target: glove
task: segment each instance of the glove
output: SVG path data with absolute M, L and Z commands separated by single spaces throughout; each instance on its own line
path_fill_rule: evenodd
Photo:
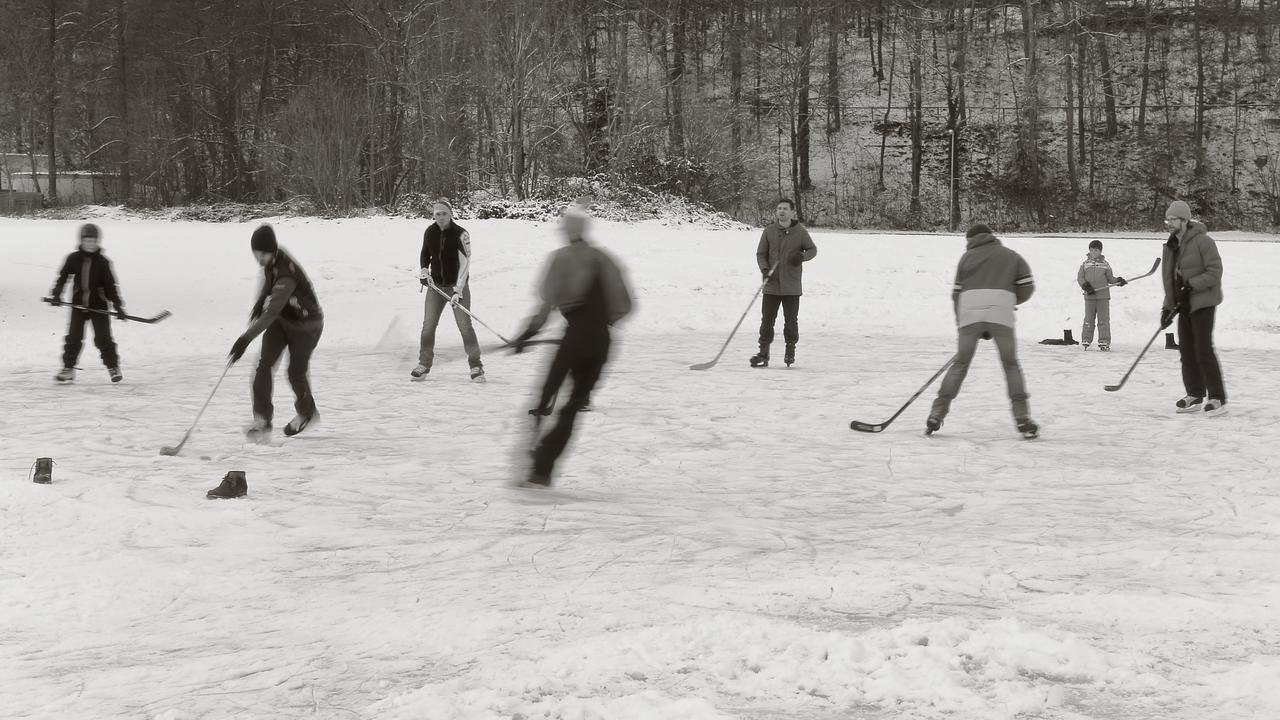
M 1163 308 L 1161 312 L 1160 321 L 1161 330 L 1167 328 L 1171 325 L 1175 314 L 1175 310 L 1171 308 Z
M 454 292 L 450 298 L 451 305 L 455 308 L 459 307 L 462 300 L 462 295 L 458 292 Z
M 115 314 L 118 320 L 123 321 L 127 321 L 128 319 L 125 309 L 123 307 L 117 306 Z
M 242 335 L 236 339 L 229 354 L 232 363 L 239 361 L 247 349 L 250 341 L 249 339 Z
M 770 269 L 766 268 L 761 270 L 762 282 L 768 280 L 770 276 Z
M 1177 300 L 1179 305 L 1185 305 L 1189 304 L 1193 288 L 1188 285 L 1182 287 L 1179 291 Z
M 802 251 L 796 251 L 792 253 L 788 259 L 789 264 L 793 266 L 798 266 L 802 264 L 803 260 L 803 255 Z
M 1126 279 L 1122 277 L 1117 277 L 1115 283 L 1118 286 L 1122 287 L 1128 284 Z
M 59 304 L 59 300 L 52 296 L 48 296 L 41 299 L 44 302 L 53 305 Z
M 1085 293 L 1091 295 L 1095 293 L 1095 289 L 1089 282 L 1085 282 L 1081 284 L 1081 286 Z
M 525 331 L 512 342 L 513 351 L 516 355 L 522 353 L 525 349 L 529 341 L 536 335 L 536 331 L 527 328 Z

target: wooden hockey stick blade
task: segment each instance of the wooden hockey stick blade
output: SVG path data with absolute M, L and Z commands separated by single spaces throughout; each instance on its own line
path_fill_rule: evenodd
M 1109 392 L 1115 392 L 1121 389 L 1122 385 L 1107 385 L 1103 388 Z
M 855 420 L 850 423 L 850 428 L 855 431 L 873 433 L 879 433 L 885 429 L 885 424 L 881 423 L 873 424 Z
M 701 363 L 697 363 L 689 366 L 689 369 L 694 370 L 705 370 L 710 368 L 714 366 L 718 363 L 718 358 L 709 362 Z

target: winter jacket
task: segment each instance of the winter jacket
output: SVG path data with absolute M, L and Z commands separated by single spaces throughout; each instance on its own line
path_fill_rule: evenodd
M 1018 253 L 1003 246 L 994 235 L 983 233 L 968 238 L 966 251 L 959 260 L 952 297 L 956 313 L 958 328 L 981 322 L 989 322 L 1014 327 L 1015 306 L 1028 300 L 1034 292 L 1034 281 L 1028 264 Z
M 802 263 L 816 257 L 817 250 L 805 227 L 794 219 L 787 228 L 775 222 L 764 229 L 757 250 L 757 262 L 762 273 L 767 271 L 777 262 L 777 269 L 765 285 L 764 294 L 775 295 L 802 295 L 802 267 L 800 263 L 793 264 L 794 258 L 798 255 Z
M 609 255 L 582 239 L 578 239 L 552 253 L 540 287 L 541 307 L 529 322 L 527 333 L 531 335 L 539 330 L 546 321 L 552 308 L 558 308 L 571 327 L 585 322 L 604 329 L 626 316 L 632 309 L 632 298 L 626 281 L 619 266 Z M 594 289 L 603 299 L 602 307 L 587 307 Z
M 471 250 L 469 232 L 451 221 L 447 229 L 441 230 L 437 223 L 432 223 L 424 233 L 423 245 L 420 255 L 420 268 L 430 270 L 431 279 L 436 285 L 453 288 L 460 293 L 468 281 Z
M 1092 294 L 1085 292 L 1085 298 L 1102 300 L 1111 298 L 1109 288 L 1116 280 L 1110 265 L 1102 254 L 1096 260 L 1088 256 L 1080 267 L 1078 272 L 1077 281 L 1083 290 L 1086 282 L 1095 290 Z
M 1174 233 L 1165 244 L 1162 255 L 1162 278 L 1164 286 L 1163 309 L 1170 310 L 1176 307 L 1181 289 L 1186 285 L 1193 289 L 1190 295 L 1190 311 L 1219 305 L 1224 300 L 1221 285 L 1223 269 L 1221 258 L 1215 242 L 1207 232 L 1207 228 L 1202 223 L 1191 221 L 1180 240 Z
M 110 261 L 99 251 L 89 252 L 78 250 L 68 255 L 60 271 L 59 276 L 51 292 L 52 297 L 60 299 L 63 288 L 69 278 L 73 278 L 71 304 L 107 311 L 109 302 L 118 310 L 124 308 Z
M 286 251 L 281 248 L 263 269 L 263 284 L 251 315 L 251 323 L 244 336 L 251 339 L 267 329 L 275 321 L 296 325 L 314 325 L 323 323 L 323 315 L 312 285 L 304 271 Z

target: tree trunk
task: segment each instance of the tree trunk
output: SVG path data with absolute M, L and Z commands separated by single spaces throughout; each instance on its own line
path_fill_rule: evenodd
M 1036 27 L 1037 0 L 1024 0 L 1022 16 L 1023 24 L 1024 56 L 1024 92 L 1020 139 L 1022 146 L 1021 152 L 1031 201 L 1031 207 L 1035 213 L 1037 222 L 1043 227 L 1046 221 L 1046 215 L 1039 157 L 1039 138 L 1040 106 L 1038 82 L 1038 53 Z
M 1066 105 L 1065 117 L 1066 121 L 1066 148 L 1068 176 L 1073 198 L 1079 193 L 1079 184 L 1075 153 L 1073 101 L 1074 89 L 1073 85 L 1074 71 L 1072 54 L 1068 52 L 1065 57 Z
M 841 110 L 839 74 L 839 45 L 843 23 L 841 2 L 833 2 L 830 12 L 828 32 L 826 93 L 827 115 L 826 129 L 828 133 L 838 132 L 841 128 Z
M 119 187 L 122 200 L 128 200 L 132 193 L 132 184 L 131 165 L 132 147 L 130 137 L 130 117 L 128 73 L 127 56 L 127 0 L 117 0 L 116 7 L 115 39 L 116 43 L 116 59 L 119 101 L 121 156 L 119 171 Z
M 1200 0 L 1196 0 L 1193 7 L 1193 41 L 1196 59 L 1196 78 L 1194 116 L 1194 139 L 1195 159 L 1194 174 L 1198 177 L 1202 177 L 1205 170 L 1204 131 L 1205 79 L 1205 69 L 1204 46 L 1201 29 L 1200 16 Z
M 909 119 L 911 139 L 910 198 L 910 210 L 913 216 L 918 216 L 922 211 L 920 199 L 923 152 L 923 50 L 922 21 L 917 17 L 910 18 L 912 44 L 909 62 Z
M 1106 130 L 1105 137 L 1109 139 L 1116 137 L 1118 133 L 1118 128 L 1115 85 L 1107 42 L 1107 36 L 1103 34 L 1098 38 L 1097 45 L 1104 101 Z
M 799 9 L 798 26 L 796 44 L 799 49 L 799 66 L 798 109 L 796 123 L 796 149 L 799 175 L 797 190 L 802 191 L 812 190 L 813 185 L 810 168 L 811 156 L 810 142 L 811 130 L 811 109 L 810 105 L 812 52 L 812 25 L 813 13 L 805 2 Z
M 742 140 L 741 105 L 743 72 L 742 41 L 741 37 L 745 29 L 742 16 L 744 12 L 743 0 L 735 0 L 730 6 L 728 46 L 730 71 L 730 103 L 732 148 L 736 157 L 741 152 Z
M 57 58 L 58 23 L 57 0 L 47 0 L 48 35 L 47 39 L 48 67 L 45 80 L 47 84 L 46 107 L 47 119 L 46 150 L 48 158 L 48 201 L 50 205 L 58 205 L 56 142 L 56 127 L 57 107 L 59 100 L 57 74 L 58 67 Z
M 1147 0 L 1146 11 L 1146 16 L 1144 24 L 1144 43 L 1138 115 L 1137 122 L 1137 138 L 1141 143 L 1145 138 L 1147 105 L 1150 82 L 1150 58 L 1153 41 L 1152 32 L 1152 13 L 1151 0 Z
M 669 74 L 671 105 L 669 136 L 672 156 L 684 157 L 686 153 L 683 111 L 683 78 L 685 73 L 686 27 L 686 0 L 671 0 L 669 21 L 672 41 L 672 56 Z

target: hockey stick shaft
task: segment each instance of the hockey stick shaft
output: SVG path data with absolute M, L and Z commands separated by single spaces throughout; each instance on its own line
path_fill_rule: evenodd
M 716 364 L 724 353 L 752 308 L 760 295 L 780 264 L 780 261 L 773 264 L 763 281 L 757 289 L 750 302 L 717 354 L 710 362 L 691 365 L 689 369 L 700 370 L 708 369 Z
M 955 361 L 957 356 L 954 355 L 936 372 L 887 420 L 881 423 L 872 424 L 858 421 L 851 422 L 851 429 L 866 432 L 879 432 L 885 429 L 898 417 L 940 376 L 950 368 Z
M 1143 274 L 1126 279 L 1126 284 L 1135 280 L 1147 277 L 1155 273 L 1161 262 L 1161 258 L 1157 258 L 1149 271 Z M 1115 281 L 1108 284 L 1112 286 L 1119 285 Z
M 479 318 L 474 315 L 469 309 L 458 303 L 455 307 L 461 310 L 473 320 L 487 329 L 509 346 L 512 342 Z M 432 282 L 427 286 L 447 300 L 451 300 L 452 298 Z
M 1162 325 L 1152 336 L 1122 378 L 1118 384 L 1104 386 L 1105 391 L 1114 392 L 1122 388 L 1155 341 L 1165 332 L 1166 328 Z
M 235 362 L 229 359 L 223 371 L 206 400 L 198 412 L 195 418 L 183 437 L 177 445 L 171 448 L 167 447 L 161 449 L 161 453 L 167 455 L 176 455 L 182 448 L 191 435 L 230 369 Z
M 50 305 L 68 307 L 86 312 L 112 316 L 116 316 L 116 313 L 106 310 L 68 303 L 60 301 L 49 302 Z M 125 314 L 125 319 L 146 324 L 150 324 L 158 322 L 172 315 L 169 310 L 164 310 L 150 318 Z

